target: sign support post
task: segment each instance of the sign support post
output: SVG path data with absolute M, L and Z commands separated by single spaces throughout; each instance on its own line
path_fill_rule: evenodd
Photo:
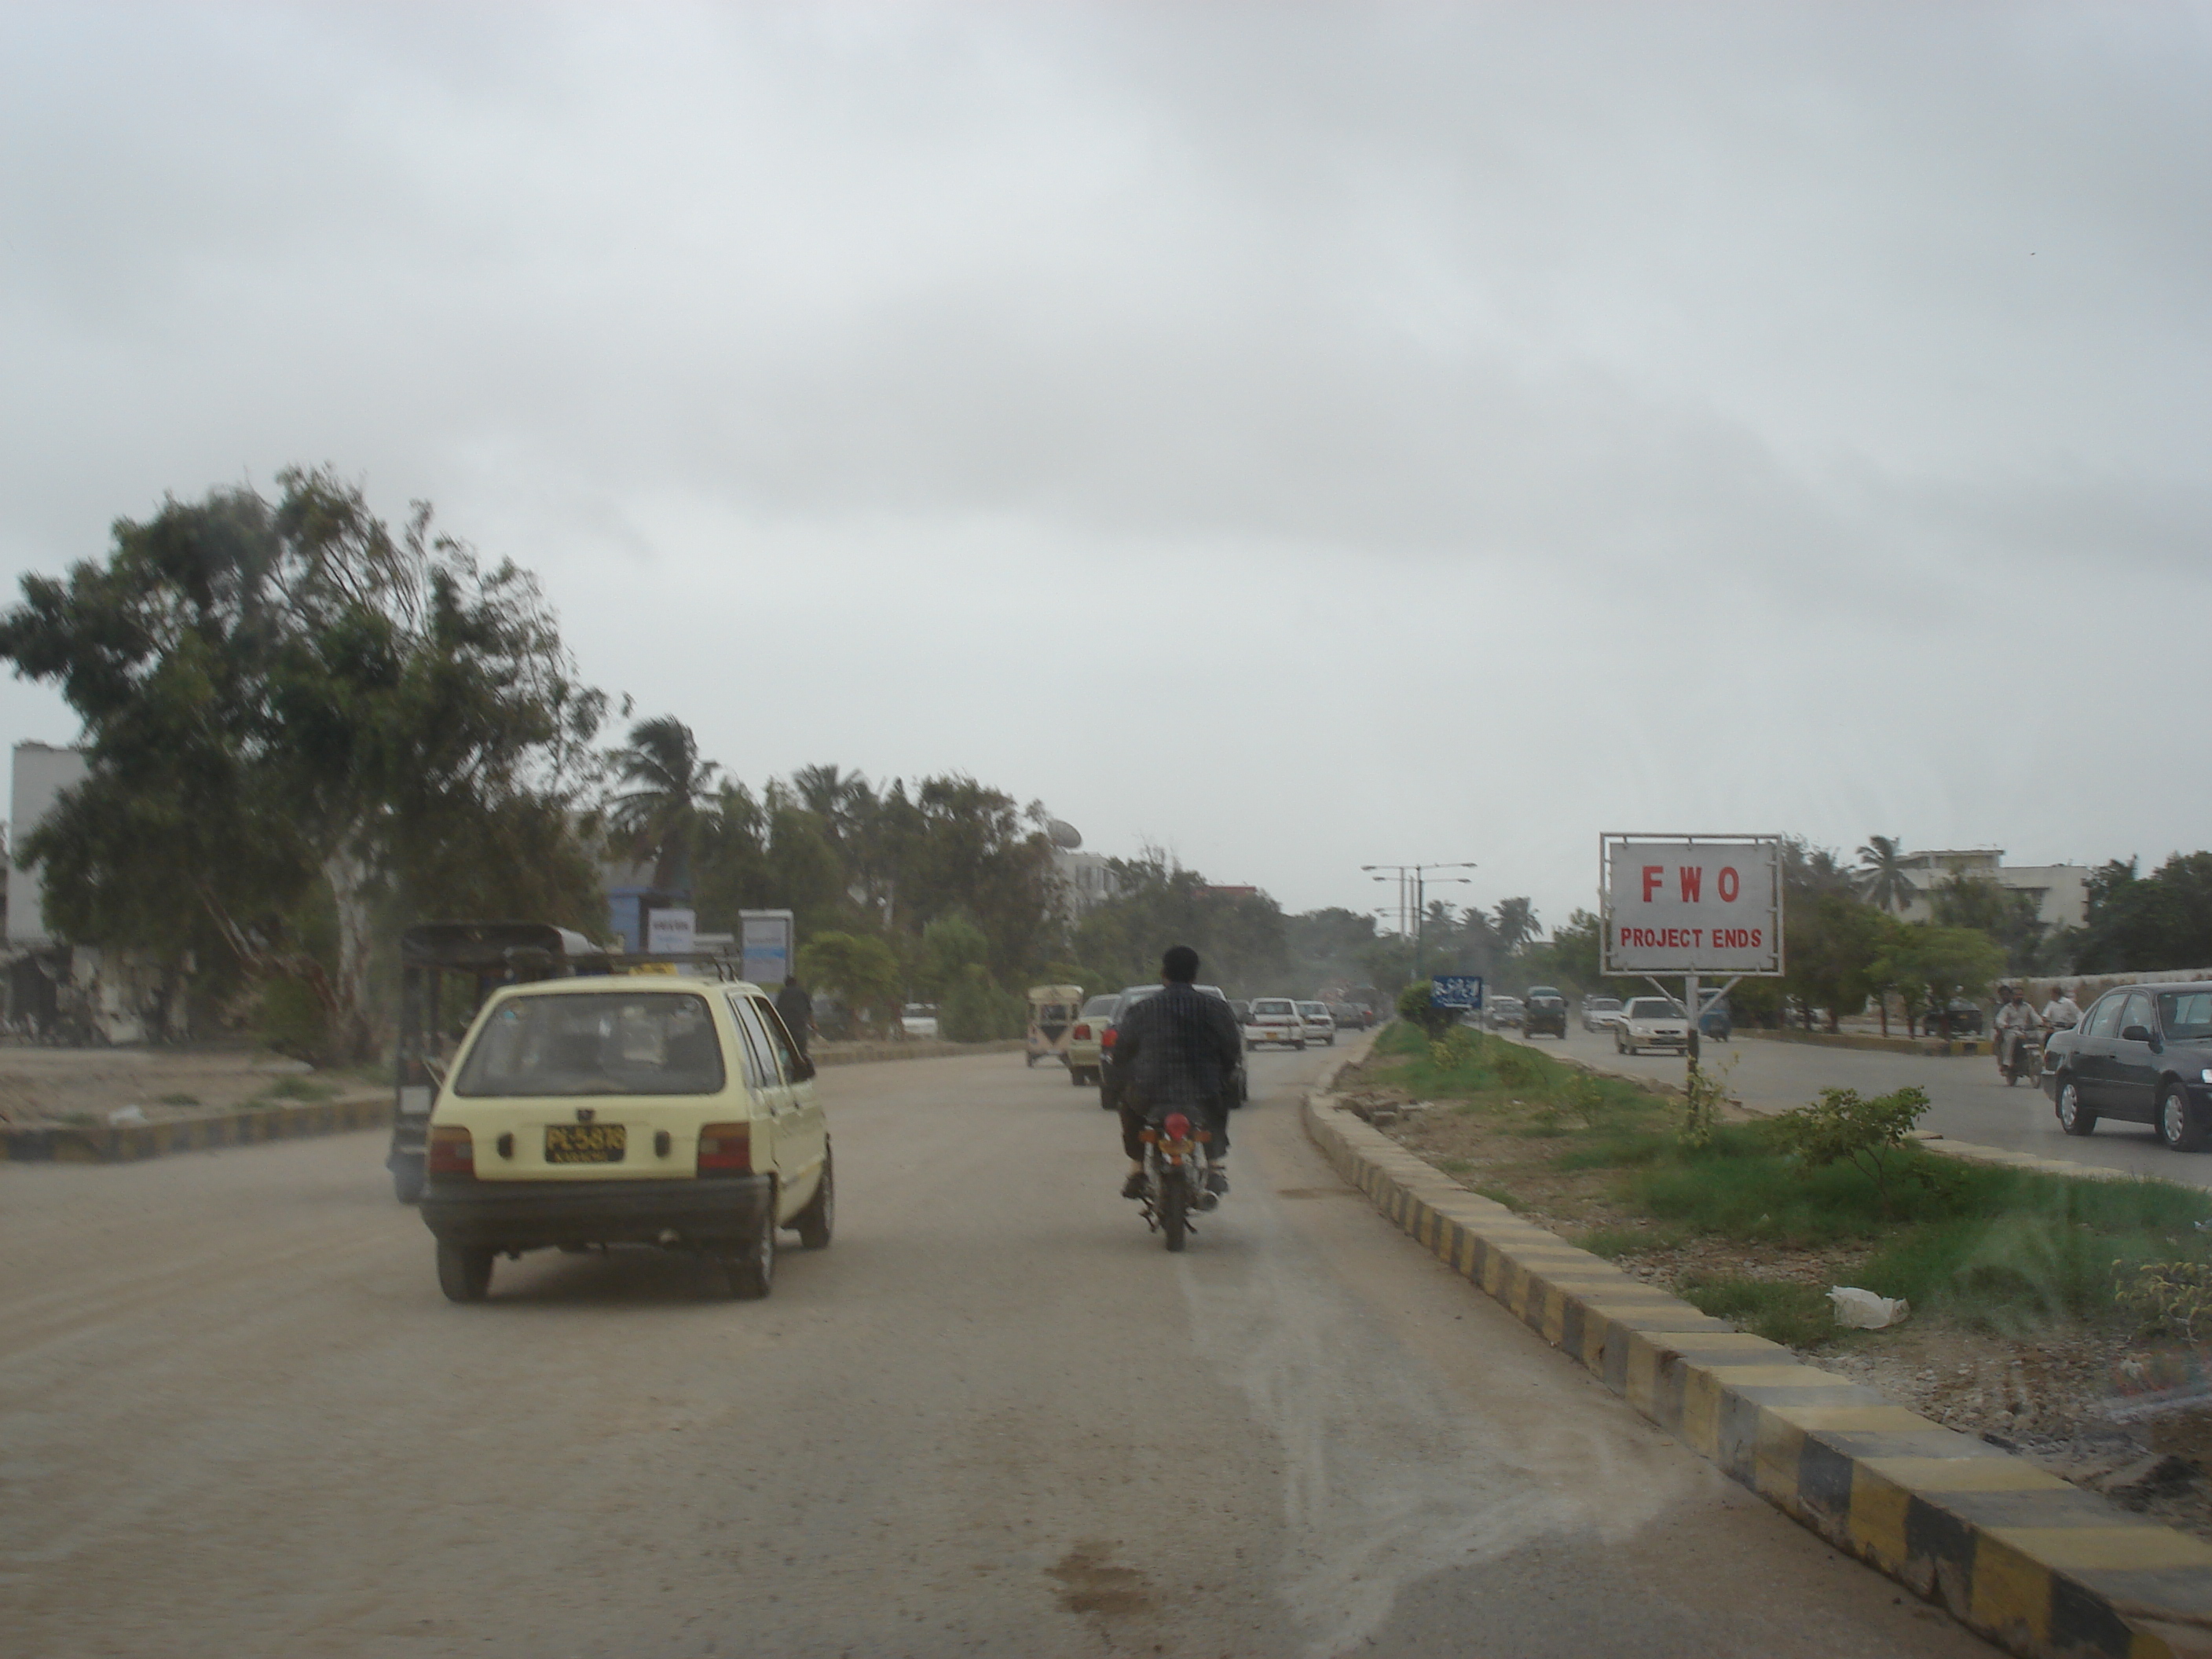
M 1779 976 L 1784 971 L 1780 837 L 1773 836 L 1708 836 L 1609 833 L 1601 837 L 1601 969 L 1607 975 L 1682 976 L 1686 1081 L 1694 1091 L 1699 1070 L 1705 975 L 1730 976 L 1712 995 L 1714 1003 L 1744 976 Z

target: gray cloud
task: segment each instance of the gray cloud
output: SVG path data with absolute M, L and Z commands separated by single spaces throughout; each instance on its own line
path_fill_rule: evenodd
M 539 568 L 593 676 L 683 714 L 744 775 L 830 758 L 884 773 L 959 765 L 1051 802 L 1113 851 L 1146 834 L 1297 904 L 1366 901 L 1358 861 L 1432 854 L 1482 858 L 1483 898 L 1530 890 L 1555 920 L 1588 893 L 1600 828 L 1780 827 L 1853 846 L 1869 831 L 2084 859 L 2201 842 L 2202 790 L 2118 802 L 2036 784 L 1977 724 L 2018 700 L 2039 741 L 2151 765 L 2149 738 L 2113 731 L 2103 690 L 2145 647 L 2139 617 L 2203 605 L 2212 135 L 2203 7 L 1527 6 L 1359 8 L 23 7 L 0 16 L 0 356 L 14 393 L 0 416 L 0 563 L 20 571 L 97 552 L 110 517 L 303 459 L 356 470 L 389 510 L 430 495 L 453 527 Z M 52 701 L 18 687 L 1 702 L 20 735 L 67 735 Z M 1115 740 L 1139 718 L 1171 734 L 1152 765 L 1113 764 Z M 1241 733 L 1295 732 L 1280 759 Z

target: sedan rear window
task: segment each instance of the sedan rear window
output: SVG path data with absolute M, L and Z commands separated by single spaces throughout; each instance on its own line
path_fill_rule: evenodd
M 1104 1018 L 1110 1015 L 1116 1000 L 1113 994 L 1093 996 L 1083 1005 L 1080 1017 L 1089 1018 Z
M 1287 1000 L 1276 1000 L 1265 999 L 1255 1000 L 1253 1005 L 1254 1014 L 1261 1015 L 1294 1017 L 1295 1010 L 1293 1003 Z
M 1318 1002 L 1297 1004 L 1297 1011 L 1302 1016 L 1315 1018 L 1328 1018 L 1328 1011 L 1325 1005 Z
M 655 992 L 522 996 L 498 1005 L 474 1042 L 453 1087 L 462 1097 L 487 1098 L 714 1093 L 725 1085 L 722 1051 L 705 1000 L 695 994 Z

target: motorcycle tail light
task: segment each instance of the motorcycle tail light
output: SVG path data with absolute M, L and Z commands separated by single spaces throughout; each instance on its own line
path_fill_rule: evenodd
M 472 1135 L 468 1128 L 454 1126 L 434 1126 L 430 1129 L 426 1147 L 426 1173 L 435 1175 L 473 1178 L 475 1175 Z
M 1187 1115 L 1179 1112 L 1170 1115 L 1165 1120 L 1164 1126 L 1166 1133 L 1170 1139 L 1183 1140 L 1189 1138 L 1191 1124 Z
M 750 1125 L 747 1122 L 726 1122 L 706 1125 L 700 1132 L 697 1145 L 696 1170 L 701 1176 L 750 1173 Z

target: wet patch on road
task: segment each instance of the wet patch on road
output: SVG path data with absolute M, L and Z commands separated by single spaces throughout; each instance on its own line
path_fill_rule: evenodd
M 1095 1613 L 1106 1617 L 1127 1616 L 1149 1612 L 1153 1605 L 1144 1575 L 1137 1570 L 1108 1564 L 1113 1547 L 1097 1540 L 1079 1541 L 1054 1565 L 1044 1570 L 1046 1576 L 1060 1582 L 1058 1601 L 1063 1610 L 1075 1613 Z

